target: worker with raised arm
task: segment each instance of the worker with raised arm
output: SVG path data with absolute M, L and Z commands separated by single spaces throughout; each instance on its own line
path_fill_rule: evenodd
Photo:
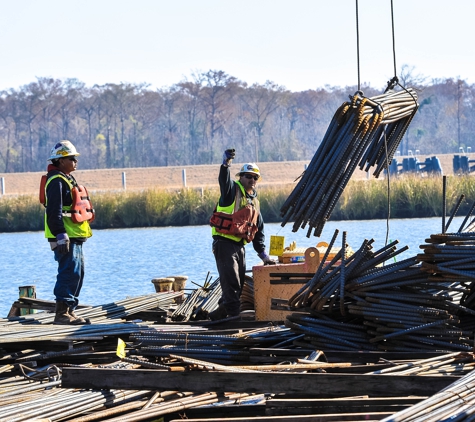
M 45 206 L 45 235 L 54 253 L 54 258 L 58 265 L 58 271 L 54 291 L 56 306 L 54 323 L 62 325 L 80 325 L 90 323 L 85 319 L 77 316 L 74 311 L 79 302 L 79 295 L 83 284 L 84 270 L 83 244 L 92 234 L 89 223 L 94 217 L 94 212 L 86 191 L 84 187 L 79 185 L 71 173 L 77 169 L 77 165 L 79 153 L 70 141 L 64 140 L 55 144 L 50 153 L 48 171 L 44 188 Z
M 210 222 L 212 227 L 213 249 L 219 275 L 222 292 L 218 308 L 209 314 L 210 320 L 217 320 L 240 315 L 240 298 L 245 279 L 246 264 L 245 255 L 245 244 L 252 242 L 254 249 L 265 265 L 275 264 L 266 251 L 265 246 L 264 223 L 261 213 L 257 196 L 256 185 L 261 176 L 258 166 L 253 163 L 245 163 L 236 175 L 239 180 L 231 180 L 230 169 L 232 161 L 235 157 L 235 149 L 227 149 L 223 155 L 223 159 L 219 174 L 220 197 Z

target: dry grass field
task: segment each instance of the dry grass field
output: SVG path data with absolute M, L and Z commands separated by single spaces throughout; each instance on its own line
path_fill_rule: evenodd
M 119 190 L 123 188 L 123 176 L 125 172 L 126 190 L 154 189 L 175 189 L 183 187 L 183 174 L 186 174 L 186 186 L 194 188 L 200 187 L 207 188 L 218 186 L 217 180 L 219 168 L 219 164 L 210 165 L 138 168 L 91 170 L 80 170 L 82 161 L 78 161 L 78 169 L 74 174 L 79 183 L 85 185 L 89 191 L 96 191 Z M 307 161 L 295 161 L 293 162 L 264 162 L 258 164 L 262 174 L 262 179 L 260 183 L 263 186 L 277 186 L 293 183 L 304 171 Z M 5 195 L 37 194 L 42 172 L 31 172 L 29 173 L 0 173 L 0 178 L 4 178 Z M 453 175 L 453 154 L 438 155 L 445 175 Z M 353 179 L 359 179 L 363 180 L 368 177 L 366 173 L 358 169 L 353 175 Z M 232 172 L 237 172 L 243 163 L 233 163 L 231 168 Z M 426 159 L 422 156 L 418 158 L 422 162 Z

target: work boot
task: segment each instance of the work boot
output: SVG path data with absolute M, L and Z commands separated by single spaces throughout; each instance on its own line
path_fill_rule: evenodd
M 68 312 L 68 304 L 65 302 L 61 301 L 57 301 L 56 304 L 55 315 L 54 322 L 53 323 L 57 325 L 72 325 L 75 320 Z
M 210 320 L 214 321 L 223 319 L 227 317 L 227 312 L 225 308 L 222 304 L 220 304 L 217 309 L 213 310 L 215 311 L 210 312 L 208 316 L 209 316 Z
M 88 319 L 86 319 L 75 314 L 74 309 L 72 306 L 68 308 L 68 312 L 70 316 L 74 319 L 74 323 L 73 321 L 72 325 L 82 325 L 91 324 L 90 320 Z

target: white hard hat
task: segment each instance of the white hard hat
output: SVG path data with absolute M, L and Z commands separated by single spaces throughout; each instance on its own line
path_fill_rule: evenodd
M 243 165 L 240 170 L 236 175 L 236 177 L 240 177 L 243 173 L 252 173 L 258 175 L 260 178 L 261 176 L 260 171 L 258 166 L 254 163 L 247 163 Z
M 47 160 L 53 160 L 70 156 L 78 156 L 80 155 L 77 151 L 75 147 L 71 142 L 67 140 L 63 140 L 55 144 L 53 148 L 51 149 L 50 156 Z

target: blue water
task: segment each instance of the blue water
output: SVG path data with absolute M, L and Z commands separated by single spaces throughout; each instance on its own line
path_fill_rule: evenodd
M 94 230 L 93 236 L 84 245 L 86 276 L 80 299 L 82 304 L 97 305 L 135 296 L 154 292 L 153 278 L 181 275 L 189 276 L 186 288 L 191 289 L 203 284 L 208 275 L 214 280 L 218 276 L 211 250 L 210 226 L 182 227 L 102 230 Z M 0 317 L 5 317 L 18 296 L 20 286 L 35 285 L 38 299 L 54 300 L 53 291 L 56 273 L 56 264 L 43 232 L 0 233 Z M 268 248 L 271 235 L 285 236 L 285 246 L 295 241 L 298 247 L 311 247 L 322 241 L 330 242 L 336 228 L 341 231 L 335 245 L 340 247 L 342 231 L 347 231 L 347 242 L 355 251 L 365 239 L 374 239 L 374 248 L 379 249 L 385 245 L 386 235 L 386 220 L 370 220 L 366 221 L 339 221 L 327 223 L 321 236 L 306 238 L 307 230 L 300 229 L 293 234 L 291 223 L 282 228 L 279 224 L 266 224 L 266 244 Z M 419 247 L 430 234 L 441 233 L 441 218 L 418 219 L 390 220 L 388 241 L 399 240 L 398 249 L 405 245 L 409 246 L 409 250 L 401 254 L 397 259 L 405 259 L 420 252 Z M 261 262 L 251 245 L 247 245 L 247 269 Z M 454 219 L 448 232 L 457 231 L 463 218 L 459 217 Z

